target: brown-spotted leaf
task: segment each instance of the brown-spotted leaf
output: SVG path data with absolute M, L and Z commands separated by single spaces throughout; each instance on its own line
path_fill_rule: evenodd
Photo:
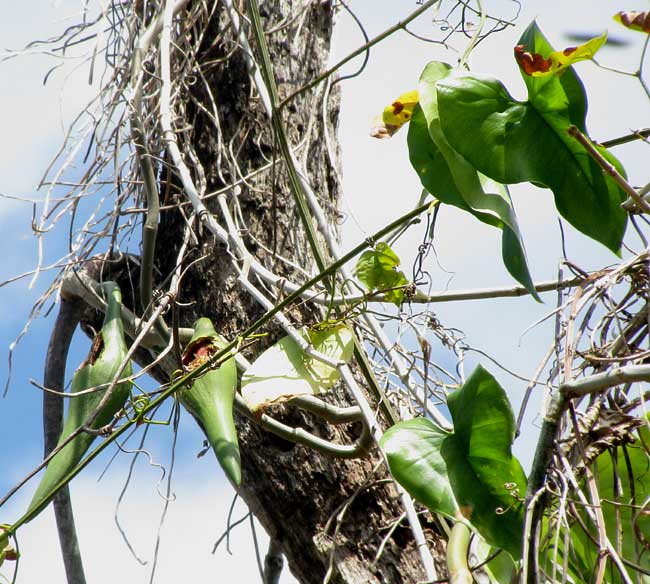
M 377 118 L 374 123 L 370 135 L 376 138 L 383 139 L 392 137 L 403 125 L 410 121 L 413 111 L 419 100 L 418 91 L 414 90 L 402 95 L 385 108 L 382 114 L 381 118 Z
M 542 74 L 550 71 L 551 65 L 551 59 L 544 59 L 542 55 L 538 53 L 532 53 L 525 50 L 525 45 L 517 45 L 514 49 L 515 58 L 520 67 L 526 75 L 532 76 L 536 74 Z
M 614 15 L 613 19 L 627 28 L 636 31 L 648 34 L 650 34 L 650 11 L 621 11 Z
M 607 33 L 603 33 L 603 35 L 593 38 L 581 45 L 574 47 L 568 47 L 561 51 L 555 51 L 546 56 L 539 53 L 531 52 L 527 51 L 525 45 L 517 45 L 514 50 L 515 59 L 525 74 L 529 76 L 541 77 L 545 76 L 558 75 L 568 67 L 579 61 L 592 59 L 595 54 L 605 43 L 607 39 Z

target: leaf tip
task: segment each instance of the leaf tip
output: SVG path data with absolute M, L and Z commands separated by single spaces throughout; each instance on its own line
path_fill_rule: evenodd
M 402 95 L 385 108 L 381 116 L 373 120 L 373 126 L 370 133 L 371 137 L 382 139 L 390 138 L 405 124 L 410 121 L 413 111 L 419 100 L 419 95 L 417 90 L 412 90 Z
M 620 11 L 614 15 L 613 19 L 625 27 L 631 30 L 648 34 L 650 34 L 650 11 Z

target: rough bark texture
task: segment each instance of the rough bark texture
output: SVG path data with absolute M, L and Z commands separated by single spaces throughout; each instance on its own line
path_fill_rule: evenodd
M 301 583 L 322 583 L 332 556 L 334 569 L 330 582 L 359 584 L 417 582 L 425 578 L 406 520 L 395 529 L 376 563 L 374 557 L 390 526 L 404 513 L 394 486 L 389 479 L 376 451 L 362 460 L 336 460 L 282 440 L 241 417 L 238 421 L 243 467 L 243 481 L 240 494 L 287 557 L 289 568 Z M 196 104 L 209 104 L 209 94 L 203 82 L 192 85 L 192 94 L 183 97 L 190 126 L 189 137 L 211 192 L 277 158 L 276 170 L 263 172 L 248 180 L 237 195 L 247 229 L 244 235 L 249 250 L 275 271 L 299 281 L 304 277 L 287 265 L 272 259 L 271 249 L 305 268 L 312 264 L 306 239 L 287 184 L 285 169 L 275 151 L 274 136 L 249 81 L 243 58 L 230 32 L 228 19 L 221 6 L 217 6 L 196 57 L 220 115 L 221 137 L 217 135 L 204 110 Z M 326 69 L 333 23 L 331 2 L 310 2 L 299 21 L 287 16 L 306 3 L 287 0 L 259 2 L 266 31 L 268 40 L 281 98 Z M 239 286 L 226 248 L 204 231 L 189 259 L 207 255 L 186 272 L 181 288 L 180 326 L 191 326 L 197 317 L 209 316 L 223 335 L 230 339 L 264 313 Z M 335 218 L 339 187 L 322 138 L 321 104 L 322 89 L 313 90 L 295 100 L 283 113 L 291 144 L 306 143 L 300 153 L 306 161 L 309 175 L 327 212 Z M 173 269 L 186 221 L 177 210 L 162 212 L 156 254 L 156 267 L 161 281 Z M 322 437 L 349 443 L 358 435 L 358 428 L 336 428 L 291 407 L 276 407 L 273 414 L 286 423 L 305 428 Z M 176 184 L 167 185 L 164 172 L 161 178 L 161 192 L 166 194 L 166 204 L 182 199 Z M 218 155 L 220 140 L 237 153 L 238 170 Z M 330 97 L 328 122 L 335 136 L 338 114 L 338 93 Z M 313 321 L 317 316 L 303 308 L 289 314 L 295 324 Z M 440 558 L 443 545 L 432 529 L 426 534 Z M 351 404 L 350 398 L 339 390 L 329 399 L 341 405 Z M 256 352 L 272 341 L 278 330 L 270 326 L 268 339 L 256 346 Z M 220 216 L 216 199 L 209 200 L 209 209 Z

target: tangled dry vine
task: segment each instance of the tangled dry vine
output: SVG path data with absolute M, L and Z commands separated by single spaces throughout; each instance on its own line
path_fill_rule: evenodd
M 91 418 L 67 440 L 85 432 L 111 435 L 84 460 L 84 465 L 113 442 L 123 447 L 140 425 L 153 421 L 159 406 L 206 371 L 233 356 L 241 373 L 282 335 L 290 340 L 309 362 L 336 372 L 340 382 L 332 396 L 299 396 L 259 411 L 238 393 L 233 398 L 240 416 L 244 482 L 239 492 L 272 536 L 265 582 L 279 577 L 275 558 L 284 552 L 297 575 L 309 581 L 310 562 L 300 558 L 291 535 L 279 527 L 283 514 L 269 486 L 285 485 L 293 464 L 298 494 L 321 476 L 344 485 L 304 509 L 311 550 L 325 581 L 382 581 L 448 581 L 443 551 L 448 540 L 468 553 L 470 536 L 450 534 L 449 518 L 422 511 L 404 487 L 389 478 L 380 442 L 385 431 L 397 422 L 423 416 L 451 435 L 446 398 L 465 383 L 464 356 L 475 349 L 461 331 L 441 324 L 434 310 L 435 302 L 475 300 L 557 290 L 555 337 L 527 391 L 543 388 L 549 400 L 526 493 L 511 492 L 525 511 L 521 581 L 556 581 L 571 530 L 578 530 L 594 551 L 591 567 L 600 583 L 612 565 L 621 581 L 633 582 L 632 572 L 646 575 L 648 492 L 634 492 L 637 476 L 625 447 L 649 448 L 636 431 L 647 426 L 646 409 L 649 351 L 647 211 L 648 187 L 634 188 L 579 130 L 572 132 L 593 159 L 623 185 L 641 244 L 614 266 L 589 274 L 565 259 L 557 281 L 498 289 L 436 292 L 425 261 L 433 246 L 438 201 L 425 200 L 346 253 L 339 242 L 340 161 L 336 137 L 343 66 L 399 31 L 446 48 L 462 42 L 460 64 L 488 37 L 514 24 L 520 4 L 509 2 L 504 15 L 488 13 L 482 2 L 428 0 L 386 31 L 366 42 L 335 65 L 327 65 L 334 15 L 352 8 L 339 1 L 277 1 L 112 0 L 55 39 L 34 43 L 25 49 L 62 56 L 78 50 L 99 94 L 70 125 L 66 140 L 42 179 L 43 200 L 34 206 L 33 231 L 40 251 L 35 269 L 13 279 L 55 277 L 34 306 L 20 339 L 31 321 L 59 301 L 61 314 L 51 338 L 43 390 L 47 458 L 19 487 L 66 446 L 57 442 L 61 429 L 65 362 L 71 333 L 78 322 L 91 332 L 108 304 L 101 291 L 105 281 L 117 281 L 125 292 L 122 320 L 131 344 L 122 368 L 103 386 L 84 390 L 106 392 Z M 349 263 L 381 242 L 398 240 L 408 228 L 423 233 L 409 284 L 367 290 Z M 181 356 L 193 333 L 192 322 L 208 313 L 228 342 L 200 366 L 189 371 Z M 109 427 L 92 428 L 93 421 L 118 384 L 149 374 L 161 383 L 156 391 L 129 402 Z M 69 582 L 85 582 L 67 490 L 63 489 L 53 499 Z M 304 329 L 346 324 L 352 330 L 354 361 L 318 349 Z M 386 535 L 366 549 L 362 525 L 342 529 L 350 509 L 370 492 L 379 491 L 371 533 L 389 525 Z M 308 453 L 285 465 L 262 460 L 266 451 L 287 449 L 286 441 L 334 458 L 334 462 L 307 464 Z M 629 514 L 635 536 L 632 555 L 621 537 L 613 542 L 603 514 L 606 502 L 618 513 Z M 599 493 L 602 453 L 611 453 L 615 486 L 627 481 L 633 499 L 610 501 L 619 491 Z M 68 252 L 49 264 L 45 250 L 48 234 L 61 232 L 67 220 Z M 432 35 L 424 37 L 409 27 L 429 15 Z M 136 374 L 121 378 L 131 357 L 143 366 Z M 432 359 L 432 347 L 446 351 L 447 367 Z M 636 76 L 644 88 L 645 42 Z M 624 138 L 647 144 L 647 129 Z M 477 575 L 489 560 L 474 556 Z M 406 301 L 394 309 L 395 287 Z M 397 532 L 405 520 L 409 537 Z

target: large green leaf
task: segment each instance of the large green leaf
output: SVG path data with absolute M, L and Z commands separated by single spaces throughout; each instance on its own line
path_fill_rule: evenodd
M 448 433 L 429 420 L 421 418 L 399 423 L 387 431 L 381 441 L 392 473 L 410 494 L 434 511 L 454 519 L 467 521 L 489 544 L 507 551 L 515 558 L 519 558 L 523 523 L 521 498 L 525 492 L 526 478 L 520 465 L 511 452 L 514 424 L 513 414 L 504 391 L 488 371 L 479 366 L 463 386 L 449 397 L 449 406 L 454 424 L 454 433 Z
M 452 73 L 448 64 L 433 62 L 426 66 L 420 78 L 419 88 L 420 104 L 414 111 L 409 130 L 408 140 L 410 160 L 424 187 L 434 196 L 444 203 L 450 204 L 469 212 L 483 222 L 502 229 L 502 256 L 504 264 L 511 275 L 537 297 L 528 267 L 523 243 L 509 195 L 504 186 L 494 182 L 477 172 L 447 141 L 442 131 L 438 112 L 436 84 Z
M 515 102 L 499 80 L 477 75 L 449 76 L 436 84 L 440 123 L 445 137 L 454 148 L 481 172 L 500 182 L 509 184 L 527 181 L 546 186 L 554 192 L 556 208 L 574 227 L 618 254 L 626 227 L 627 215 L 621 206 L 626 195 L 612 178 L 605 174 L 583 147 L 566 132 L 571 124 L 585 131 L 586 100 L 583 87 L 570 66 L 561 76 L 535 77 L 522 73 L 529 92 L 529 101 Z M 522 37 L 522 44 L 541 54 L 550 53 L 552 49 L 533 23 Z M 602 148 L 602 153 L 621 170 L 620 164 Z
M 413 497 L 434 511 L 454 519 L 458 516 L 459 507 L 448 476 L 448 464 L 443 454 L 443 442 L 453 436 L 430 420 L 423 418 L 416 418 L 411 420 L 400 422 L 386 431 L 381 440 L 381 445 L 386 453 L 391 471 L 395 477 Z
M 514 439 L 515 425 L 513 413 L 506 393 L 491 374 L 479 365 L 470 378 L 466 381 L 461 390 L 451 393 L 448 398 L 448 405 L 454 424 L 454 432 L 461 443 L 471 465 L 481 481 L 493 495 L 504 501 L 510 500 L 513 488 L 505 483 L 515 483 L 522 495 L 526 485 L 524 474 L 517 459 L 512 456 L 511 445 Z

